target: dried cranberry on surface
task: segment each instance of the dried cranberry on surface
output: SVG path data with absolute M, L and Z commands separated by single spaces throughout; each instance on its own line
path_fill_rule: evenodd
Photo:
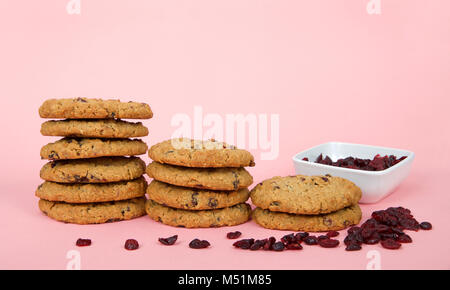
M 255 240 L 253 244 L 250 246 L 250 250 L 254 251 L 257 250 L 261 249 L 264 246 L 265 242 L 264 240 Z
M 294 242 L 286 245 L 286 249 L 291 250 L 301 250 L 303 249 L 302 245 L 298 242 Z
M 283 242 L 275 242 L 272 246 L 272 250 L 277 251 L 283 251 L 285 248 L 285 246 Z
M 309 236 L 309 233 L 307 232 L 300 232 L 296 234 L 295 235 L 295 240 L 298 241 L 304 241 L 302 240 Z
M 250 249 L 250 248 L 253 244 L 256 241 L 253 239 L 243 239 L 236 242 L 232 244 L 234 245 L 232 246 L 243 249 Z
M 322 239 L 318 241 L 318 242 L 321 247 L 328 248 L 332 248 L 336 247 L 340 244 L 339 240 L 331 239 Z
M 241 232 L 237 231 L 233 232 L 231 232 L 227 233 L 227 238 L 230 239 L 235 239 L 239 238 L 242 234 Z
M 189 247 L 195 249 L 201 249 L 206 248 L 210 246 L 210 243 L 208 241 L 204 240 L 194 239 L 189 243 Z
M 352 243 L 348 245 L 347 246 L 345 250 L 348 251 L 358 251 L 362 249 L 361 245 L 360 245 L 356 243 Z
M 399 249 L 401 247 L 401 243 L 400 243 L 396 241 L 391 239 L 389 239 L 381 241 L 381 244 L 384 248 L 389 249 L 394 249 L 392 250 Z
M 420 228 L 423 230 L 431 230 L 432 228 L 432 224 L 428 222 L 424 222 L 420 223 Z
M 263 247 L 263 250 L 272 250 L 272 247 L 273 245 L 276 241 L 275 237 L 270 237 L 265 243 Z
M 317 237 L 313 236 L 309 236 L 307 237 L 303 239 L 305 240 L 303 240 L 305 244 L 310 245 L 316 245 L 318 244 L 318 240 Z
M 412 239 L 409 235 L 405 234 L 398 236 L 398 238 L 396 240 L 400 243 L 412 243 Z
M 135 250 L 139 248 L 139 243 L 134 239 L 130 239 L 126 240 L 124 247 L 127 250 Z
M 173 245 L 176 241 L 178 237 L 179 236 L 175 235 L 167 238 L 160 238 L 158 239 L 160 243 L 164 244 L 165 245 Z
M 76 246 L 80 247 L 89 246 L 90 246 L 92 242 L 91 241 L 90 239 L 85 239 L 79 238 L 76 242 Z
M 329 231 L 326 235 L 330 238 L 339 236 L 339 232 L 335 231 Z
M 293 241 L 295 241 L 295 237 L 293 233 L 291 234 L 286 235 L 281 238 L 281 243 L 282 241 L 285 245 L 291 243 Z

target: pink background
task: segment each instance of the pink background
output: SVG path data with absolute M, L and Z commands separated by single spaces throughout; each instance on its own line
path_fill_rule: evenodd
M 142 1 L 82 0 L 81 15 L 67 15 L 63 0 L 43 1 L 1 0 L 0 5 L 0 115 L 2 164 L 0 168 L 0 269 L 47 268 L 65 269 L 67 250 L 80 250 L 82 269 L 137 269 L 334 269 L 365 269 L 369 261 L 366 257 L 368 250 L 380 250 L 382 269 L 450 269 L 449 195 L 448 188 L 450 153 L 449 113 L 450 103 L 450 2 L 446 0 L 381 0 L 381 15 L 369 15 L 366 11 L 367 0 L 337 1 L 237 1 L 196 0 L 192 1 Z M 46 98 L 80 96 L 116 98 L 146 102 L 152 106 L 156 117 L 146 122 L 151 134 L 144 140 L 150 145 L 170 137 L 174 128 L 169 125 L 175 113 L 193 114 L 193 105 L 201 105 L 205 113 L 231 114 L 266 113 L 280 114 L 280 156 L 274 161 L 259 161 L 259 150 L 253 150 L 258 165 L 250 170 L 256 182 L 275 175 L 294 174 L 291 155 L 312 146 L 333 140 L 408 149 L 417 153 L 411 174 L 396 192 L 376 205 L 362 205 L 365 220 L 373 210 L 400 205 L 410 208 L 419 220 L 429 220 L 435 226 L 431 232 L 410 233 L 415 243 L 405 245 L 398 251 L 383 250 L 380 246 L 367 246 L 360 252 L 347 253 L 342 245 L 337 250 L 309 247 L 300 252 L 251 252 L 235 250 L 224 236 L 230 230 L 241 230 L 247 238 L 280 237 L 285 233 L 261 228 L 253 222 L 231 228 L 187 230 L 165 226 L 144 217 L 132 221 L 93 226 L 68 225 L 50 220 L 39 212 L 34 191 L 40 182 L 39 171 L 44 162 L 39 157 L 40 147 L 56 139 L 41 136 L 37 109 Z M 195 237 L 210 240 L 212 247 L 206 250 L 190 250 L 186 244 Z M 122 248 L 126 238 L 136 238 L 143 245 L 137 252 L 127 252 Z M 178 246 L 165 247 L 158 244 L 157 237 L 180 235 Z M 74 243 L 78 237 L 92 238 L 94 246 L 76 249 Z

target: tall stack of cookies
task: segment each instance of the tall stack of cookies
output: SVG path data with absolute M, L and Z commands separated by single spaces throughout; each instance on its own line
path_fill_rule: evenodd
M 135 123 L 120 120 L 124 119 L 149 119 L 154 115 L 147 104 L 132 102 L 125 103 L 115 100 L 78 98 L 74 99 L 52 99 L 45 101 L 38 111 L 42 118 L 63 119 L 48 121 L 42 124 L 41 133 L 45 136 L 63 136 L 60 140 L 46 145 L 40 150 L 41 158 L 51 160 L 41 168 L 40 177 L 46 181 L 37 188 L 36 196 L 40 198 L 39 207 L 43 213 L 56 220 L 69 223 L 84 224 L 93 224 L 132 219 L 145 214 L 145 195 L 147 183 L 143 175 L 145 171 L 145 163 L 137 155 L 146 154 L 148 147 L 142 140 L 132 138 L 148 136 L 148 129 L 140 122 Z
M 244 166 L 254 166 L 254 158 L 250 152 L 213 140 L 207 141 L 201 141 L 182 138 L 164 141 L 151 147 L 149 155 L 153 162 L 148 165 L 146 172 L 153 180 L 149 185 L 147 190 L 148 198 L 146 205 L 146 210 L 149 216 L 154 220 L 173 226 L 191 228 L 217 227 L 237 225 L 249 220 L 251 213 L 251 208 L 246 202 L 249 197 L 248 187 L 253 183 L 253 179 Z
M 278 177 L 274 177 L 260 183 L 252 189 L 250 196 L 253 204 L 257 206 L 252 215 L 254 221 L 265 228 L 283 230 L 322 232 L 320 231 L 341 230 L 352 225 L 358 224 L 361 219 L 361 211 L 358 204 L 362 194 L 361 190 L 352 182 L 343 178 L 328 176 L 308 176 L 296 175 L 298 176 Z

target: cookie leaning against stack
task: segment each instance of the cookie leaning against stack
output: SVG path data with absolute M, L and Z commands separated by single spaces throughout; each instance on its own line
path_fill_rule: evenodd
M 134 156 L 145 154 L 148 148 L 144 142 L 138 139 L 127 139 L 148 136 L 148 130 L 141 122 L 133 123 L 120 120 L 119 118 L 130 119 L 149 119 L 154 115 L 147 104 L 131 102 L 126 103 L 114 100 L 78 98 L 76 99 L 53 99 L 45 101 L 38 111 L 42 118 L 65 119 L 47 121 L 41 125 L 41 133 L 45 136 L 62 136 L 60 140 L 43 146 L 40 153 L 41 158 L 51 160 L 41 168 L 40 177 L 46 181 L 37 188 L 36 196 L 40 198 L 39 207 L 43 213 L 56 220 L 69 223 L 86 224 L 103 223 L 130 219 L 145 215 L 145 195 L 147 183 L 143 175 L 145 171 L 145 163 L 139 158 Z
M 253 204 L 257 206 L 252 215 L 256 223 L 266 228 L 283 230 L 302 231 L 319 231 L 340 230 L 352 225 L 359 223 L 361 216 L 361 211 L 358 204 L 362 194 L 360 188 L 350 181 L 343 178 L 327 176 L 306 176 L 296 175 L 298 176 L 276 177 L 263 181 L 252 189 L 250 196 Z
M 173 139 L 156 144 L 150 148 L 149 155 L 153 162 L 148 165 L 146 172 L 153 180 L 148 187 L 147 192 L 149 199 L 146 203 L 147 214 L 154 220 L 173 226 L 193 228 L 215 227 L 236 225 L 248 221 L 251 213 L 251 208 L 246 202 L 250 196 L 248 188 L 253 182 L 253 178 L 243 167 L 248 166 L 254 166 L 254 158 L 248 151 L 235 148 L 224 143 L 213 141 L 200 141 L 188 139 Z

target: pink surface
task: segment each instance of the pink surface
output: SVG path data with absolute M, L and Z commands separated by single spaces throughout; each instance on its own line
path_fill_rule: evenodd
M 381 15 L 369 15 L 366 11 L 367 1 L 133 1 L 82 1 L 81 15 L 69 15 L 65 9 L 66 1 L 10 1 L 0 1 L 0 98 L 2 135 L 0 177 L 0 269 L 49 268 L 66 269 L 68 251 L 74 249 L 81 253 L 81 268 L 86 269 L 109 268 L 158 269 L 337 269 L 346 268 L 365 269 L 370 260 L 366 256 L 369 250 L 379 250 L 382 269 L 450 269 L 449 201 L 448 184 L 450 153 L 449 107 L 450 83 L 450 2 L 445 0 L 427 1 L 423 0 L 381 1 Z M 337 249 L 309 247 L 300 252 L 251 252 L 235 250 L 224 236 L 230 230 L 241 230 L 245 237 L 281 237 L 284 232 L 266 230 L 252 222 L 232 228 L 188 230 L 164 226 L 144 217 L 132 221 L 93 226 L 68 225 L 50 220 L 39 212 L 34 191 L 40 182 L 39 171 L 44 162 L 39 159 L 39 147 L 55 139 L 41 136 L 37 109 L 46 97 L 78 97 L 78 95 L 148 102 L 156 116 L 145 123 L 151 131 L 145 142 L 152 144 L 170 137 L 174 129 L 169 123 L 175 113 L 186 113 L 192 116 L 194 105 L 201 105 L 204 113 L 229 114 L 280 114 L 280 154 L 276 160 L 260 161 L 260 150 L 253 150 L 258 165 L 250 170 L 256 182 L 272 176 L 294 174 L 291 155 L 311 146 L 333 140 L 408 149 L 417 153 L 411 174 L 396 192 L 376 205 L 362 205 L 365 220 L 373 210 L 400 205 L 410 208 L 418 219 L 433 222 L 434 230 L 411 233 L 414 242 L 398 251 L 387 251 L 378 246 L 367 246 L 361 252 L 345 253 L 343 246 Z M 195 237 L 210 240 L 212 247 L 206 250 L 190 250 L 186 245 Z M 157 237 L 180 235 L 178 246 L 164 247 L 158 244 Z M 143 247 L 135 252 L 127 252 L 122 247 L 126 238 L 137 238 Z M 78 237 L 92 238 L 94 244 L 88 248 L 75 248 L 74 243 Z

